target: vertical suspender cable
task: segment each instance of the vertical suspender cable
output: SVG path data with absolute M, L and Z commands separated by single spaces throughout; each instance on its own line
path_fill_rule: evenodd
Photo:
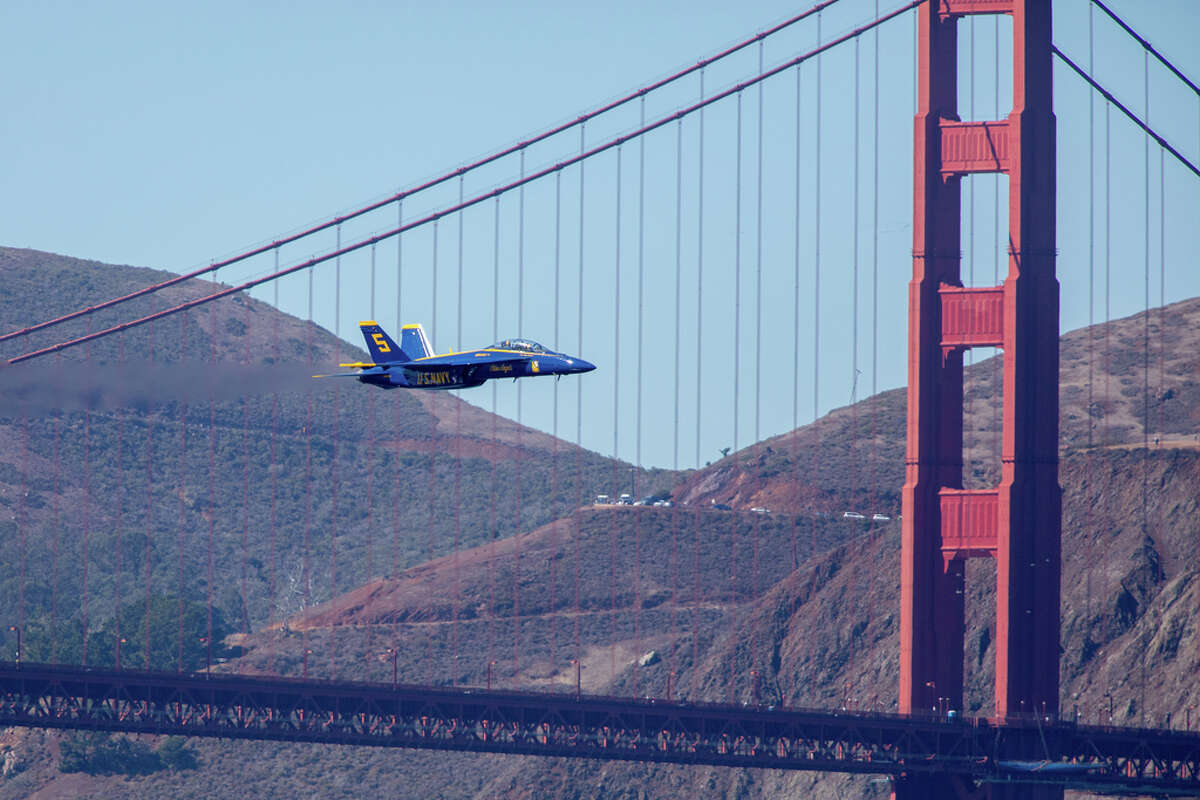
M 873 503 L 878 501 L 878 392 L 878 313 L 879 195 L 879 131 L 880 127 L 879 108 L 879 28 L 874 31 L 873 113 L 873 153 L 872 157 L 873 173 L 872 212 L 872 290 L 871 395 L 871 447 L 869 455 L 869 492 Z M 875 0 L 875 16 L 879 16 L 879 0 Z
M 434 559 L 435 543 L 434 527 L 436 518 L 436 485 L 437 427 L 438 420 L 435 403 L 431 403 L 429 408 L 430 414 L 430 422 L 428 458 L 428 492 L 427 547 L 426 560 L 430 562 Z M 438 272 L 438 241 L 439 221 L 435 220 L 432 229 L 432 252 L 431 257 L 432 295 L 431 299 L 434 342 L 437 334 L 436 321 Z M 426 677 L 428 685 L 434 685 L 435 671 L 433 660 L 433 625 L 425 626 L 426 662 Z M 431 620 L 433 616 L 435 599 L 432 593 L 428 599 Z M 436 345 L 431 343 L 436 353 Z
M 457 237 L 457 296 L 456 319 L 456 351 L 461 351 L 463 347 L 463 296 L 462 292 L 464 261 L 464 232 L 465 214 L 461 211 L 458 216 Z M 464 199 L 464 177 L 460 174 L 458 184 L 458 205 L 462 206 Z
M 1094 433 L 1093 411 L 1094 407 L 1094 357 L 1095 331 L 1094 326 L 1095 286 L 1095 92 L 1089 92 L 1089 111 L 1088 122 L 1089 190 L 1088 221 L 1089 225 L 1088 250 L 1089 275 L 1088 280 L 1088 374 L 1087 381 L 1088 403 L 1087 457 L 1088 475 L 1095 474 Z M 1094 5 L 1088 2 L 1088 33 L 1089 73 L 1095 74 L 1094 40 Z M 1091 584 L 1093 559 L 1088 559 L 1085 575 L 1085 619 L 1091 621 Z M 1094 503 L 1086 503 L 1087 533 L 1090 539 L 1096 532 Z
M 859 282 L 860 240 L 860 185 L 861 73 L 860 39 L 856 37 L 854 43 L 853 91 L 854 95 L 853 129 L 852 222 L 852 278 L 851 363 L 850 422 L 851 429 L 850 442 L 851 453 L 850 466 L 850 499 L 853 508 L 857 508 L 859 501 L 859 465 L 860 457 L 857 389 L 859 374 Z M 865 580 L 859 591 L 869 596 L 869 589 L 861 570 L 858 577 Z
M 337 542 L 339 522 L 340 478 L 339 460 L 340 414 L 340 383 L 335 381 L 332 387 L 333 395 L 332 433 L 330 469 L 331 470 L 332 510 L 330 517 L 330 600 L 338 596 L 337 582 Z M 340 337 L 341 256 L 335 259 L 335 314 L 334 331 L 335 339 Z M 330 623 L 328 637 L 331 678 L 337 678 L 337 656 L 338 652 L 336 623 Z M 342 227 L 339 223 L 336 227 L 336 241 L 338 249 L 341 249 Z
M 176 545 L 177 553 L 177 634 L 176 672 L 184 671 L 183 653 L 184 601 L 185 532 L 184 528 L 186 517 L 187 434 L 188 405 L 183 401 L 180 405 L 179 424 L 179 458 L 177 491 L 179 500 L 178 506 L 177 537 Z M 179 342 L 185 342 L 186 338 L 184 325 L 187 315 L 182 313 L 179 317 Z
M 205 643 L 206 647 L 206 664 L 211 668 L 212 660 L 212 631 L 214 580 L 215 495 L 215 398 L 210 392 L 209 403 L 209 485 L 208 543 L 207 610 Z M 249 475 L 249 411 L 247 398 L 242 397 L 243 417 L 242 445 L 243 465 L 242 522 L 240 580 L 241 608 L 241 630 L 247 634 L 251 632 L 248 608 L 247 573 L 248 559 L 249 499 L 248 495 Z M 209 359 L 212 366 L 217 362 L 215 330 L 210 336 Z M 249 364 L 249 335 L 244 340 L 243 365 Z M 247 331 L 249 330 L 251 309 L 248 296 L 245 311 Z M 239 661 L 239 672 L 244 666 Z
M 249 503 L 248 499 L 249 459 L 249 407 L 244 403 L 243 430 L 246 468 L 243 475 L 243 505 L 245 509 L 243 516 L 242 547 L 242 562 L 241 566 L 243 618 L 244 630 L 248 633 L 253 630 L 248 609 L 248 591 L 247 572 L 249 559 L 248 530 Z M 214 515 L 210 514 L 209 535 L 209 577 L 208 632 L 206 637 L 207 653 L 207 663 L 211 668 L 212 658 L 212 630 L 214 571 Z M 249 330 L 253 323 L 251 299 L 248 292 L 245 297 L 246 301 L 243 307 L 245 329 Z M 249 366 L 251 362 L 250 336 L 243 338 L 243 364 Z M 211 458 L 215 459 L 215 421 L 210 403 L 210 428 L 214 429 L 210 437 Z M 213 505 L 215 509 L 215 488 L 210 490 Z M 244 664 L 239 661 L 239 670 L 244 669 Z M 215 348 L 212 358 L 215 362 Z
M 243 413 L 242 448 L 243 475 L 241 555 L 240 573 L 241 605 L 241 630 L 248 634 L 251 630 L 249 618 L 248 601 L 247 571 L 249 555 L 248 551 L 250 450 L 249 433 L 250 419 L 248 398 L 243 397 L 241 401 Z M 214 487 L 211 486 L 215 469 L 215 423 L 213 398 L 210 393 L 210 459 L 210 507 L 215 509 Z M 245 367 L 249 365 L 249 344 L 250 336 L 243 337 L 244 345 L 242 362 Z M 209 539 L 210 561 L 213 535 L 214 515 L 209 514 Z M 210 362 L 215 363 L 216 358 L 215 345 L 215 337 L 210 337 Z M 247 331 L 250 325 L 249 315 L 251 310 L 248 296 L 245 308 Z M 213 579 L 210 574 L 209 581 L 210 617 L 211 619 L 211 599 Z M 208 632 L 208 643 L 209 663 L 211 663 L 211 631 Z
M 279 392 L 275 390 L 272 394 L 271 427 L 269 451 L 270 455 L 271 494 L 270 507 L 268 594 L 268 622 L 270 630 L 275 630 L 275 609 L 277 601 L 276 589 L 277 551 L 276 531 L 278 522 L 277 507 L 278 481 L 278 441 Z M 277 363 L 280 357 L 279 338 L 279 313 L 272 315 L 273 357 Z M 275 674 L 276 636 L 271 636 L 268 646 L 268 674 Z M 279 311 L 279 280 L 273 282 L 274 300 L 274 308 Z M 279 248 L 274 249 L 275 272 L 278 272 Z
M 573 633 L 574 645 L 574 659 L 577 675 L 581 672 L 580 614 L 581 610 L 580 593 L 581 566 L 580 559 L 581 519 L 580 510 L 585 498 L 584 491 L 582 434 L 582 382 L 576 382 L 577 401 L 576 428 L 576 487 L 579 495 L 574 516 L 574 550 L 573 557 L 574 579 L 573 583 L 574 597 Z M 583 353 L 584 330 L 585 222 L 585 161 L 581 159 L 579 163 L 578 279 L 577 319 L 578 329 L 578 352 Z M 579 129 L 579 145 L 581 154 L 586 151 L 585 124 L 580 124 Z
M 820 230 L 821 184 L 821 58 L 819 54 L 816 59 L 816 91 L 814 180 L 815 184 L 814 231 L 813 350 L 813 407 L 811 469 L 811 483 L 814 488 L 814 498 L 818 496 L 817 487 L 821 484 L 818 472 L 819 460 L 819 377 L 820 349 Z M 812 545 L 815 552 L 817 529 L 817 516 L 815 502 L 811 517 L 812 529 Z M 821 42 L 821 14 L 817 15 L 817 40 Z
M 520 586 L 522 511 L 522 489 L 521 485 L 523 458 L 522 439 L 523 385 L 517 379 L 517 412 L 514 508 L 513 553 L 513 687 L 519 686 L 520 672 Z M 518 191 L 518 217 L 517 256 L 518 278 L 517 286 L 518 336 L 524 336 L 523 321 L 524 267 L 525 188 L 523 182 Z M 522 148 L 519 159 L 521 179 L 525 178 L 526 150 Z
M 619 496 L 623 483 L 620 479 L 618 463 L 619 455 L 618 443 L 619 427 L 620 352 L 621 230 L 621 201 L 622 146 L 617 146 L 616 151 L 615 197 L 614 298 L 614 311 L 613 344 L 614 350 L 613 377 L 613 440 L 612 473 L 614 496 Z M 610 606 L 609 617 L 610 639 L 610 683 L 615 683 L 616 661 L 616 632 L 617 596 L 616 573 L 617 535 L 617 515 L 610 514 L 609 536 L 610 550 Z
M 636 405 L 635 446 L 635 469 L 633 473 L 633 494 L 635 501 L 640 497 L 638 482 L 642 465 L 642 401 L 644 310 L 644 231 L 645 209 L 645 134 L 639 137 L 638 214 L 637 289 Z M 640 591 L 641 573 L 640 525 L 642 513 L 642 508 L 635 508 L 634 527 L 633 603 L 635 652 L 641 653 L 640 623 L 641 595 Z M 638 696 L 638 662 L 634 661 L 633 694 Z M 640 127 L 645 127 L 645 95 L 640 100 Z
M 698 163 L 697 214 L 696 337 L 696 422 L 695 463 L 698 470 L 701 466 L 702 386 L 703 292 L 704 216 L 704 126 L 706 110 L 701 107 L 698 124 Z M 691 639 L 692 643 L 692 687 L 697 689 L 699 656 L 699 610 L 703 594 L 700 579 L 699 563 L 700 531 L 700 518 L 698 509 L 693 509 L 693 528 L 694 536 L 693 557 L 694 589 Z M 706 71 L 702 68 L 699 72 L 700 101 L 705 99 L 704 81 Z
M 758 85 L 758 107 L 756 155 L 757 159 L 756 200 L 755 329 L 754 345 L 755 349 L 754 422 L 754 444 L 756 455 L 761 452 L 761 356 L 762 300 L 763 232 L 763 147 L 764 85 L 761 81 Z M 759 595 L 759 548 L 760 526 L 759 515 L 755 514 L 753 523 L 752 542 L 752 580 L 751 591 L 757 607 Z M 758 71 L 761 75 L 764 70 L 764 46 L 760 40 L 759 51 Z M 757 636 L 755 636 L 753 652 L 757 652 Z
M 438 219 L 433 220 L 433 262 L 430 272 L 432 283 L 430 313 L 430 346 L 436 354 L 438 350 L 438 229 Z
M 736 97 L 735 176 L 734 249 L 733 338 L 733 361 L 734 365 L 732 385 L 733 425 L 732 458 L 735 465 L 739 462 L 738 450 L 739 444 L 739 384 L 740 378 L 741 278 L 742 153 L 743 96 L 739 90 Z M 737 512 L 729 514 L 730 536 L 729 586 L 728 614 L 731 640 L 736 635 L 738 591 L 737 574 Z M 736 659 L 730 659 L 728 683 L 729 702 L 734 702 L 736 681 Z
M 124 426 L 125 412 L 118 408 L 115 412 L 117 427 L 116 494 L 114 525 L 115 555 L 114 596 L 114 646 L 116 654 L 115 667 L 120 668 L 120 653 L 122 642 L 122 597 L 124 562 L 123 545 L 123 522 L 125 495 L 124 441 Z M 24 535 L 22 531 L 21 554 L 21 601 L 19 625 L 23 624 L 24 608 Z M 124 331 L 118 334 L 118 364 L 125 367 L 125 342 Z M 26 426 L 25 450 L 27 458 L 28 444 L 28 430 Z
M 374 474 L 376 470 L 376 455 L 373 443 L 369 438 L 363 446 L 365 453 L 365 500 L 366 510 L 365 573 L 363 577 L 363 583 L 370 582 L 374 576 L 374 550 L 373 546 L 374 532 Z M 370 250 L 369 319 L 376 321 L 376 245 L 372 244 Z M 367 391 L 368 404 L 366 430 L 375 431 L 375 391 Z M 367 657 L 371 658 L 375 650 L 375 625 L 369 625 L 367 631 Z
M 739 444 L 739 394 L 738 387 L 740 379 L 741 279 L 742 168 L 743 96 L 739 90 L 736 97 L 735 152 L 734 163 L 735 167 L 734 254 L 734 290 L 732 298 L 733 306 L 733 378 L 731 382 L 732 400 L 732 450 L 736 463 Z
M 58 555 L 61 532 L 61 518 L 60 514 L 61 492 L 60 476 L 61 472 L 60 442 L 61 436 L 62 411 L 55 415 L 53 443 L 53 480 L 54 492 L 52 505 L 53 527 L 51 565 L 51 638 L 50 659 L 52 664 L 57 664 L 58 644 Z M 61 353 L 55 353 L 55 371 L 61 370 Z M 150 478 L 148 473 L 148 488 Z M 149 526 L 146 534 L 149 536 Z
M 151 564 L 151 542 L 153 534 L 153 480 L 154 476 L 153 455 L 153 411 L 147 412 L 146 456 L 146 512 L 144 526 L 144 546 L 143 561 L 145 604 L 143 621 L 144 669 L 149 670 L 151 665 L 150 658 Z M 148 329 L 149 350 L 148 361 L 153 367 L 155 350 L 155 324 L 151 324 Z M 55 568 L 55 586 L 57 581 L 57 572 Z M 55 444 L 57 454 L 57 432 Z M 56 476 L 56 496 L 57 494 L 57 474 Z
M 337 541 L 340 516 L 339 510 L 340 486 L 339 451 L 340 427 L 340 382 L 335 382 L 331 387 L 333 395 L 330 471 L 331 485 L 330 546 L 330 600 L 338 596 L 337 582 L 337 572 L 338 564 Z M 340 320 L 341 260 L 340 255 L 335 261 L 335 314 L 334 331 L 335 339 L 340 338 Z M 330 673 L 332 680 L 337 678 L 337 659 L 338 651 L 336 623 L 331 622 L 328 634 Z M 339 251 L 341 246 L 341 223 L 336 228 L 336 240 Z
M 302 608 L 306 611 L 310 605 L 311 597 L 311 577 L 310 568 L 312 513 L 312 426 L 313 391 L 310 383 L 306 389 L 306 405 L 304 430 L 305 440 L 305 505 L 302 550 Z M 315 355 L 313 349 L 313 297 L 314 268 L 310 267 L 308 273 L 308 283 L 306 339 L 306 346 L 310 367 L 315 366 Z M 301 632 L 302 659 L 304 666 L 304 677 L 307 677 L 308 647 L 308 626 L 304 626 Z
M 1150 143 L 1149 137 L 1143 137 L 1144 185 L 1144 307 L 1143 330 L 1143 396 L 1142 523 L 1142 532 L 1144 540 L 1150 537 L 1148 498 L 1150 458 L 1149 442 L 1150 414 L 1149 389 L 1150 355 Z M 1144 726 L 1150 726 L 1145 704 L 1147 676 L 1146 657 L 1149 641 L 1144 641 L 1140 656 L 1140 693 L 1139 704 Z M 1143 51 L 1145 123 L 1151 124 L 1149 98 L 1149 52 Z
M 852 188 L 852 315 L 851 326 L 851 384 L 850 402 L 851 420 L 850 499 L 852 504 L 857 504 L 859 450 L 858 445 L 858 414 L 856 390 L 858 378 L 859 322 L 859 249 L 860 228 L 859 224 L 860 160 L 860 69 L 859 37 L 854 39 L 854 67 L 853 71 L 854 101 L 853 126 L 854 130 Z
M 395 323 L 397 329 L 401 329 L 403 324 L 402 304 L 403 290 L 402 270 L 403 266 L 403 234 L 398 234 L 397 239 L 396 281 L 396 308 Z M 403 228 L 403 200 L 397 203 L 397 228 Z
M 486 666 L 489 677 L 489 690 L 490 686 L 492 666 L 495 662 L 495 654 L 496 582 L 495 566 L 496 556 L 496 540 L 498 536 L 498 521 L 496 508 L 498 488 L 497 463 L 499 456 L 497 389 L 495 381 L 491 384 L 492 396 L 491 400 L 492 422 L 491 436 L 494 452 L 490 466 L 491 489 L 489 501 L 489 612 L 487 630 L 487 648 L 488 662 Z M 500 196 L 497 195 L 494 202 L 493 219 L 493 307 L 492 311 L 493 333 L 493 340 L 498 342 L 500 231 Z
M 331 387 L 333 397 L 330 466 L 331 492 L 330 537 L 330 601 L 334 600 L 338 595 L 337 575 L 338 571 L 338 557 L 337 540 L 339 532 L 340 513 L 339 509 L 340 489 L 339 449 L 340 437 L 340 383 L 335 381 Z M 336 621 L 330 621 L 328 635 L 330 678 L 336 680 L 338 665 L 338 627 Z M 339 287 L 335 294 L 341 292 Z
M 702 107 L 699 113 L 698 147 L 697 234 L 697 277 L 696 282 L 697 292 L 696 343 L 696 424 L 695 461 L 697 470 L 701 467 L 702 388 L 702 366 L 703 310 L 702 299 L 703 295 L 704 195 L 704 125 L 707 109 Z M 705 70 L 701 69 L 699 73 L 700 89 L 700 100 L 704 101 L 705 93 L 704 88 Z
M 554 246 L 553 340 L 555 349 L 561 348 L 560 339 L 561 251 L 561 187 L 562 171 L 555 171 Z M 556 523 L 553 527 L 552 553 L 550 560 L 550 591 L 549 595 L 550 633 L 550 658 L 553 665 L 558 663 L 557 629 L 558 623 L 557 586 L 557 569 L 562 547 L 561 527 Z M 552 437 L 552 517 L 557 520 L 563 517 L 560 495 L 559 452 L 559 382 L 556 377 L 553 388 Z
M 400 541 L 401 515 L 397 512 L 403 505 L 401 481 L 401 469 L 403 461 L 401 437 L 399 433 L 403 420 L 403 403 L 394 403 L 396 424 L 395 457 L 393 466 L 395 506 L 391 515 L 393 522 L 393 537 L 391 578 L 393 582 L 399 582 L 400 564 Z M 396 330 L 402 330 L 403 320 L 402 304 L 403 292 L 403 244 L 404 238 L 402 234 L 397 237 L 396 286 Z M 398 604 L 393 615 L 391 650 L 392 657 L 396 657 L 399 650 L 399 609 Z M 403 227 L 403 201 L 397 202 L 397 227 Z
M 16 629 L 17 643 L 16 658 L 19 666 L 22 661 L 22 638 L 25 632 L 26 608 L 26 583 L 27 539 L 29 480 L 28 472 L 30 468 L 29 449 L 30 436 L 28 415 L 23 413 L 22 420 L 23 435 L 22 454 L 22 483 L 19 507 L 18 526 L 19 554 L 19 573 L 17 619 Z M 118 558 L 117 583 L 117 607 L 120 608 L 120 523 L 119 518 L 116 529 Z M 120 440 L 121 428 L 118 423 L 118 454 L 120 451 Z M 123 479 L 118 460 L 119 486 Z M 117 635 L 119 641 L 120 630 L 118 614 Z M 123 346 L 123 334 L 121 340 Z
M 333 330 L 335 337 L 340 337 L 340 323 L 341 305 L 340 300 L 341 278 L 341 258 L 339 255 L 335 260 L 335 280 L 334 303 L 334 328 Z M 335 228 L 335 237 L 337 250 L 341 251 L 342 231 L 342 226 L 339 222 Z
M 461 574 L 460 555 L 461 533 L 461 470 L 462 464 L 461 441 L 462 437 L 461 422 L 462 400 L 458 397 L 455 406 L 455 434 L 454 525 L 453 562 L 454 584 L 452 603 L 451 640 L 451 685 L 455 685 L 460 674 L 459 659 L 459 638 L 458 617 L 461 601 Z M 465 212 L 459 212 L 458 225 L 456 339 L 456 350 L 461 351 L 463 346 L 463 298 L 464 234 Z M 459 175 L 459 204 L 462 204 L 464 193 L 464 179 Z
M 1159 373 L 1156 400 L 1158 411 L 1156 442 L 1165 434 L 1164 425 L 1164 407 L 1166 398 L 1165 375 L 1165 221 L 1166 214 L 1165 197 L 1165 151 L 1159 147 L 1159 290 L 1158 319 L 1159 323 L 1158 364 Z M 1156 520 L 1155 527 L 1157 537 L 1161 540 L 1164 534 L 1163 521 L 1165 500 L 1160 496 L 1159 502 L 1155 503 Z
M 1110 427 L 1108 417 L 1110 410 L 1110 384 L 1112 359 L 1111 346 L 1111 131 L 1111 104 L 1106 101 L 1105 108 L 1105 246 L 1105 320 L 1104 337 L 1105 341 L 1104 378 L 1104 408 L 1102 418 L 1105 426 L 1101 440 L 1102 445 L 1110 444 L 1109 437 Z
M 683 123 L 681 119 L 676 122 L 675 197 L 675 295 L 674 320 L 674 352 L 677 356 L 673 360 L 673 470 L 678 474 L 679 468 L 680 367 L 681 333 L 682 243 L 682 160 L 683 142 L 682 137 Z M 678 624 L 678 511 L 673 509 L 671 514 L 670 579 L 672 604 L 671 613 L 671 630 L 676 631 Z M 668 695 L 670 695 L 671 681 L 677 671 L 677 638 L 672 638 L 669 662 L 669 678 Z
M 81 664 L 86 667 L 87 663 L 88 639 L 88 546 L 91 506 L 90 443 L 90 409 L 84 408 L 83 454 L 84 482 L 83 489 L 83 508 L 81 530 L 81 560 L 80 567 L 82 588 L 81 609 Z M 90 359 L 91 345 L 85 347 L 85 359 Z M 90 332 L 92 318 L 89 317 L 88 327 Z
M 792 511 L 792 539 L 791 544 L 792 570 L 798 569 L 798 515 L 802 498 L 800 490 L 802 479 L 800 467 L 799 426 L 800 326 L 801 279 L 800 275 L 801 251 L 800 216 L 801 209 L 802 135 L 802 65 L 796 65 L 795 137 L 794 207 L 793 230 L 794 235 L 793 292 L 793 345 L 792 356 L 793 378 L 792 438 L 793 482 L 797 489 L 795 501 L 797 505 Z

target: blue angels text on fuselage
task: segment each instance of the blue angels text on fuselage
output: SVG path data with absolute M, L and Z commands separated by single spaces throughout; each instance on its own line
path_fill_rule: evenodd
M 551 351 L 536 342 L 524 339 L 507 339 L 486 348 L 439 355 L 433 354 L 426 335 L 419 324 L 404 325 L 399 345 L 374 321 L 359 322 L 372 361 L 340 364 L 359 371 L 318 377 L 356 377 L 362 382 L 385 388 L 458 389 L 479 386 L 489 379 L 571 374 L 592 371 L 594 365 L 582 359 Z

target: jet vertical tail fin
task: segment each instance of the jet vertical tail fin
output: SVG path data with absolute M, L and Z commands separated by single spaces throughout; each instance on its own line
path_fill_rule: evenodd
M 408 356 L 375 321 L 363 321 L 359 324 L 369 352 L 375 364 L 403 362 L 413 360 Z
M 434 355 L 432 348 L 421 325 L 417 324 L 408 324 L 403 326 L 401 336 L 401 349 L 410 360 L 423 358 Z

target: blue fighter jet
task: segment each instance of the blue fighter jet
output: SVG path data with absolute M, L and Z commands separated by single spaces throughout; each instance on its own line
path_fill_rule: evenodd
M 373 362 L 342 363 L 338 366 L 359 370 L 355 372 L 313 377 L 355 377 L 361 382 L 385 388 L 458 389 L 480 386 L 489 379 L 572 374 L 592 371 L 596 367 L 588 361 L 551 351 L 536 342 L 525 339 L 507 339 L 486 348 L 439 355 L 434 355 L 420 324 L 403 325 L 399 346 L 375 321 L 364 321 L 359 324 Z

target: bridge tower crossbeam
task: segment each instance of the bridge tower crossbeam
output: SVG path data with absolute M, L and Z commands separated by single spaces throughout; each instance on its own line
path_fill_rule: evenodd
M 1053 715 L 1058 711 L 1061 536 L 1061 490 L 1058 483 L 1058 344 L 1059 292 L 1055 269 L 1055 122 L 1052 99 L 1051 0 L 932 0 L 919 8 L 918 101 L 914 139 L 914 216 L 913 275 L 909 291 L 909 352 L 906 480 L 903 490 L 900 711 L 904 713 L 963 707 L 966 558 L 994 557 L 997 571 L 995 711 L 998 721 L 1025 714 Z M 1013 107 L 1006 120 L 960 121 L 957 108 L 957 21 L 965 15 L 1007 13 L 1013 17 Z M 963 354 L 969 347 L 999 346 L 1003 351 L 1001 479 L 994 490 L 963 489 Z M 1006 173 L 1010 186 L 1008 275 L 999 287 L 964 288 L 962 284 L 960 180 L 969 173 Z M 965 788 L 951 776 L 917 776 L 896 782 L 897 797 L 954 797 Z M 1048 788 L 1046 797 L 1062 797 L 1060 789 Z

